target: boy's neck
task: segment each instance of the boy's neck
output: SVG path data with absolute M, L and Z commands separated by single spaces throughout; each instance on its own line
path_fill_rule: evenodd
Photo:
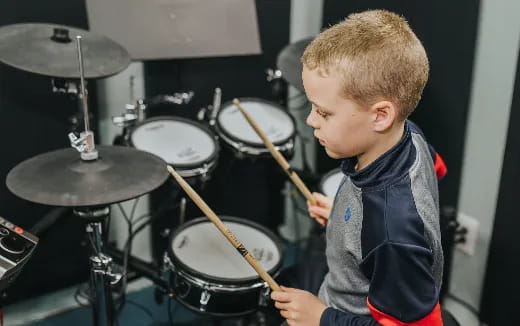
M 395 146 L 402 138 L 404 134 L 404 129 L 405 123 L 403 122 L 395 126 L 385 134 L 381 135 L 380 139 L 367 151 L 357 156 L 357 164 L 355 168 L 357 172 L 358 171 L 363 169 L 369 165 L 386 152 Z

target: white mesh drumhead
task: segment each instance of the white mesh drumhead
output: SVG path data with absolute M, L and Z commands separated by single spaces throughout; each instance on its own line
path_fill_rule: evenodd
M 266 135 L 269 140 L 274 143 L 279 143 L 289 138 L 294 132 L 295 127 L 293 122 L 290 118 L 288 114 L 276 106 L 263 102 L 251 100 L 244 100 L 241 103 L 244 108 L 252 117 Z M 218 119 L 219 126 L 230 135 L 239 140 L 260 145 L 264 143 L 247 121 L 239 110 L 233 103 L 220 109 Z
M 344 175 L 339 168 L 338 170 L 332 173 L 327 175 L 322 181 L 322 190 L 326 196 L 333 198 L 334 198 L 342 180 L 344 176 Z
M 164 119 L 166 120 L 151 120 L 135 128 L 131 135 L 131 140 L 134 147 L 138 149 L 152 153 L 160 157 L 168 163 L 174 165 L 184 164 L 188 165 L 192 164 L 196 165 L 205 161 L 215 152 L 216 148 L 214 140 L 207 132 L 195 125 L 183 121 Z
M 177 234 L 172 241 L 172 251 L 177 259 L 190 268 L 198 272 L 214 277 L 231 280 L 235 279 L 252 278 L 258 276 L 255 271 L 210 221 L 206 221 L 189 226 Z M 272 239 L 261 231 L 248 225 L 235 222 L 225 221 L 226 225 L 237 238 L 268 272 L 281 261 L 281 254 Z

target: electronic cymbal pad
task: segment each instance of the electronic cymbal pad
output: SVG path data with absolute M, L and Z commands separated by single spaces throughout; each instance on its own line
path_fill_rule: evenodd
M 78 70 L 77 49 L 75 40 L 76 36 L 82 36 L 85 78 L 97 78 L 111 76 L 125 69 L 130 63 L 130 57 L 125 48 L 109 38 L 85 30 L 61 25 L 34 23 L 8 25 L 0 27 L 0 61 L 15 68 L 34 73 L 58 78 L 79 79 L 80 75 Z
M 113 146 L 97 146 L 99 154 L 97 159 L 89 161 L 83 160 L 75 149 L 62 149 L 38 155 L 19 164 L 8 173 L 6 183 L 9 190 L 22 199 L 42 204 L 57 206 L 80 207 L 105 205 L 119 202 L 134 198 L 150 192 L 161 185 L 168 177 L 166 162 L 153 154 L 127 147 Z
M 303 82 L 301 76 L 303 68 L 301 61 L 301 57 L 307 45 L 313 40 L 309 38 L 310 39 L 304 39 L 288 45 L 281 50 L 277 58 L 277 66 L 282 72 L 282 78 L 286 80 L 289 84 L 304 92 Z

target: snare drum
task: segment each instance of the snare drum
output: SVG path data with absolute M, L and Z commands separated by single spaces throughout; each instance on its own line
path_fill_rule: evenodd
M 338 168 L 328 172 L 328 173 L 323 176 L 320 182 L 319 186 L 320 192 L 321 192 L 328 197 L 334 198 L 343 179 L 344 175 L 340 168 Z
M 267 302 L 269 291 L 267 283 L 260 279 L 254 270 L 211 222 L 204 216 L 191 221 L 183 225 L 174 233 L 170 237 L 170 245 L 164 259 L 169 263 L 171 269 L 170 278 L 171 286 L 176 299 L 189 308 L 195 311 L 222 317 L 232 317 L 252 313 L 263 303 Z M 222 217 L 223 222 L 244 245 L 269 274 L 276 276 L 280 269 L 282 261 L 282 253 L 276 237 L 272 232 L 257 224 L 244 219 L 233 217 Z
M 292 157 L 294 148 L 294 140 L 296 132 L 294 119 L 280 105 L 264 100 L 256 98 L 241 98 L 240 101 L 245 110 L 247 110 L 262 130 L 280 152 L 284 153 L 285 157 Z M 216 122 L 216 130 L 220 138 L 235 151 L 236 155 L 241 158 L 248 156 L 254 157 L 267 154 L 269 156 L 269 151 L 264 144 L 262 140 L 256 133 L 239 110 L 231 101 L 222 105 L 217 115 Z
M 129 145 L 141 150 L 152 153 L 160 157 L 175 168 L 182 177 L 198 177 L 206 179 L 217 163 L 219 147 L 214 135 L 212 131 L 200 124 L 191 120 L 183 118 L 170 116 L 163 116 L 148 119 L 141 122 L 131 129 L 128 138 Z

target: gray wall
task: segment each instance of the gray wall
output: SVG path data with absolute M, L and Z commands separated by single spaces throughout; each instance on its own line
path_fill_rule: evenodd
M 458 204 L 459 213 L 474 217 L 480 224 L 475 254 L 470 256 L 457 250 L 454 255 L 450 292 L 478 310 L 480 302 L 496 206 L 509 118 L 513 91 L 520 36 L 520 21 L 517 16 L 520 11 L 520 0 L 481 0 L 481 8 L 470 107 L 465 143 L 462 178 Z

